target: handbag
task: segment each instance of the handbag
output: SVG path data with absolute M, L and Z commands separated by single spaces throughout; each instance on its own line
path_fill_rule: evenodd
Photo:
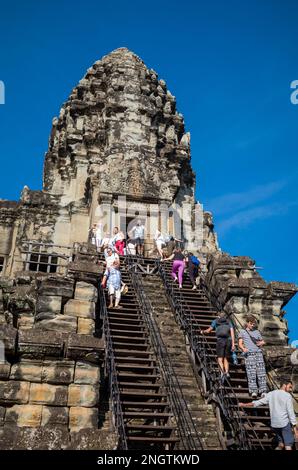
M 126 295 L 128 292 L 128 286 L 125 284 L 124 283 L 121 287 L 121 293 L 122 295 Z
M 259 349 L 260 353 L 261 351 L 264 357 L 264 352 L 261 347 L 260 348 L 257 344 L 257 342 L 261 340 L 256 340 L 249 332 L 246 328 L 246 331 L 253 342 Z M 246 354 L 245 352 L 244 354 Z

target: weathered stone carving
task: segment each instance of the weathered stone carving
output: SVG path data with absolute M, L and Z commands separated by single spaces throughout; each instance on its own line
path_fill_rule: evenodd
M 149 70 L 138 57 L 125 47 L 114 51 L 92 65 L 62 107 L 59 116 L 54 118 L 44 167 L 42 191 L 34 191 L 24 186 L 19 202 L 0 200 L 0 340 L 4 345 L 5 360 L 0 363 L 0 449 L 107 449 L 115 447 L 115 434 L 110 432 L 108 419 L 104 428 L 99 429 L 100 372 L 105 347 L 102 335 L 96 286 L 103 268 L 97 264 L 97 250 L 87 243 L 89 230 L 108 203 L 113 208 L 117 226 L 121 221 L 118 196 L 126 196 L 140 214 L 149 214 L 152 205 L 162 204 L 166 206 L 189 204 L 189 220 L 185 221 L 182 235 L 186 241 L 186 248 L 199 252 L 205 266 L 207 287 L 224 308 L 241 320 L 246 313 L 254 313 L 258 318 L 273 362 L 272 371 L 289 366 L 290 349 L 287 345 L 287 327 L 283 308 L 297 290 L 293 284 L 265 282 L 253 268 L 253 260 L 245 257 L 231 257 L 220 252 L 211 213 L 200 208 L 202 217 L 202 243 L 198 248 L 195 236 L 195 176 L 190 163 L 190 133 L 186 131 L 183 117 L 176 109 L 176 100 L 154 70 Z M 175 225 L 169 223 L 168 231 L 177 236 Z

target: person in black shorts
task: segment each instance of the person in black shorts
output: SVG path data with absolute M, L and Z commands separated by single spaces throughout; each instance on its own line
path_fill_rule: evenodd
M 228 359 L 230 355 L 231 351 L 235 351 L 235 336 L 233 324 L 228 319 L 225 313 L 221 312 L 217 319 L 213 320 L 209 328 L 200 332 L 203 334 L 208 334 L 215 330 L 217 340 L 216 347 L 216 352 L 218 360 L 218 364 L 220 368 L 222 377 L 223 380 L 230 377 L 229 372 L 229 363 Z
M 140 219 L 136 222 L 138 223 L 133 227 L 131 231 L 133 235 L 134 242 L 136 246 L 136 253 L 141 256 L 144 256 L 144 243 L 145 227 L 141 220 Z

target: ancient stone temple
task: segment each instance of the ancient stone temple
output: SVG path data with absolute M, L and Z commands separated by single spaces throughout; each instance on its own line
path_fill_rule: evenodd
M 195 206 L 194 193 L 195 177 L 190 164 L 190 133 L 185 133 L 183 116 L 176 111 L 175 97 L 168 91 L 164 80 L 159 80 L 155 72 L 148 69 L 138 57 L 126 49 L 118 49 L 94 64 L 72 92 L 67 102 L 63 105 L 59 117 L 54 119 L 48 150 L 45 160 L 42 191 L 32 191 L 25 187 L 20 200 L 17 204 L 1 200 L 1 253 L 4 273 L 9 275 L 17 271 L 22 263 L 22 243 L 32 239 L 45 243 L 72 247 L 73 243 L 88 241 L 88 229 L 104 215 L 107 205 L 112 208 L 111 216 L 115 224 L 126 230 L 125 219 L 134 218 L 136 213 L 147 218 L 148 227 L 151 222 L 152 237 L 158 224 L 158 204 L 168 208 L 175 204 L 181 207 L 186 203 L 192 212 L 189 225 L 184 226 L 183 235 L 188 241 L 188 246 L 193 248 L 194 214 Z M 216 241 L 212 231 L 211 215 L 205 214 L 206 243 L 215 249 Z M 174 215 L 169 221 L 167 229 L 175 235 Z M 112 220 L 105 219 L 105 229 L 110 228 Z M 127 207 L 123 209 L 122 201 L 125 196 Z
M 230 415 L 227 423 L 224 401 L 216 391 L 212 359 L 212 346 L 195 340 L 192 326 L 191 337 L 181 312 L 190 311 L 193 319 L 200 313 L 204 325 L 220 309 L 224 309 L 240 326 L 246 314 L 252 313 L 259 319 L 259 327 L 267 343 L 268 379 L 272 385 L 281 373 L 288 372 L 297 382 L 297 372 L 290 359 L 293 352 L 288 345 L 288 330 L 284 307 L 297 291 L 296 285 L 277 282 L 266 283 L 256 270 L 254 261 L 246 257 L 234 257 L 220 251 L 210 211 L 204 212 L 200 203 L 195 200 L 195 175 L 191 166 L 190 135 L 185 129 L 183 116 L 177 111 L 175 98 L 154 70 L 149 70 L 140 58 L 124 47 L 114 51 L 93 64 L 62 106 L 59 117 L 54 119 L 44 164 L 43 189 L 37 192 L 24 186 L 19 202 L 0 200 L 0 448 L 81 449 L 109 449 L 148 445 L 157 449 L 226 448 L 230 446 L 251 448 L 269 445 L 270 437 L 265 426 L 256 440 L 245 428 L 242 441 L 237 440 L 236 416 Z M 117 225 L 126 234 L 137 218 L 145 223 L 145 258 L 141 260 L 123 259 L 123 277 L 129 286 L 129 294 L 123 298 L 124 312 L 107 312 L 104 293 L 98 288 L 103 270 L 103 257 L 89 240 L 92 225 L 100 223 L 104 234 Z M 177 297 L 169 282 L 165 268 L 154 263 L 153 238 L 157 229 L 183 240 L 185 248 L 198 254 L 202 261 L 203 270 L 198 291 Z M 190 410 L 180 419 L 177 402 Z M 161 397 L 159 403 L 152 397 L 152 388 Z M 129 329 L 135 330 L 135 339 L 131 338 Z M 246 379 L 237 377 L 238 386 Z M 177 365 L 177 354 L 183 367 Z M 202 305 L 197 312 L 195 304 Z M 165 317 L 170 328 L 165 327 Z

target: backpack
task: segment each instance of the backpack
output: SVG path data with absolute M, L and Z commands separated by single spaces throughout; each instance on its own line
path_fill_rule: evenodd
M 199 266 L 200 262 L 196 256 L 192 255 L 190 258 L 192 263 L 197 267 Z
M 216 336 L 219 338 L 229 338 L 230 336 L 230 329 L 231 327 L 229 321 L 226 319 L 220 319 L 216 321 Z

